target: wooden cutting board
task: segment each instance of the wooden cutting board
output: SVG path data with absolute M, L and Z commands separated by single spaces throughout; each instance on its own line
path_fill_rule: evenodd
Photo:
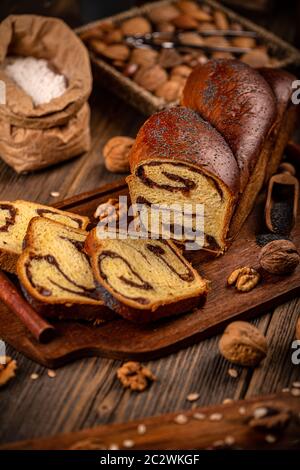
M 120 318 L 111 321 L 101 326 L 92 326 L 86 323 L 56 321 L 57 336 L 49 344 L 40 344 L 34 340 L 16 317 L 4 305 L 0 303 L 0 338 L 30 358 L 47 367 L 55 368 L 69 361 L 86 356 L 98 355 L 112 358 L 146 360 L 164 355 L 192 344 L 222 331 L 227 323 L 237 319 L 248 319 L 268 312 L 279 304 L 292 298 L 300 293 L 300 266 L 291 276 L 275 276 L 264 274 L 262 282 L 253 290 L 247 293 L 241 293 L 232 288 L 226 287 L 226 278 L 237 267 L 245 265 L 258 267 L 257 259 L 260 248 L 256 242 L 256 234 L 261 233 L 263 218 L 264 195 L 262 194 L 238 237 L 225 255 L 215 258 L 204 252 L 189 252 L 188 257 L 203 276 L 211 281 L 211 289 L 204 307 L 180 316 L 163 320 L 147 326 L 136 325 Z M 127 194 L 127 186 L 123 180 L 94 191 L 82 194 L 57 204 L 57 207 L 82 214 L 92 216 L 97 205 L 111 197 Z M 300 221 L 298 216 L 292 235 L 295 245 L 300 247 Z

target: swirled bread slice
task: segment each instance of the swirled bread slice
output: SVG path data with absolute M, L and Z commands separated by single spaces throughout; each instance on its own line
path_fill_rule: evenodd
M 23 200 L 17 200 L 12 202 L 6 201 L 0 201 L 0 267 L 5 270 L 11 272 L 15 272 L 17 260 L 22 251 L 23 242 L 29 223 L 31 219 L 38 216 L 53 220 L 74 228 L 85 229 L 89 222 L 89 218 L 50 207 Z
M 90 264 L 89 258 L 84 251 L 84 245 L 87 235 L 85 231 L 69 227 L 57 222 L 41 217 L 31 219 L 25 239 L 26 247 L 17 262 L 17 273 L 25 295 L 38 310 L 46 316 L 52 316 L 71 319 L 80 318 L 91 320 L 98 318 L 102 319 L 110 318 L 112 313 L 104 304 L 101 294 L 97 288 Z
M 206 298 L 207 290 L 207 282 L 199 274 L 185 259 L 173 243 L 165 240 L 137 239 L 97 239 L 97 232 L 95 228 L 88 236 L 86 244 L 86 251 L 91 256 L 92 266 L 96 279 L 103 288 L 103 299 L 109 307 L 127 319 L 142 323 L 150 322 L 160 318 L 185 312 L 201 305 Z

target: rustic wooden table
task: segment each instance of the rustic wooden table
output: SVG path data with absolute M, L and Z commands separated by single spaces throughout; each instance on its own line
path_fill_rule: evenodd
M 268 356 L 261 366 L 254 370 L 235 367 L 239 375 L 235 379 L 228 374 L 229 364 L 218 353 L 218 337 L 212 338 L 187 349 L 147 364 L 158 377 L 158 381 L 148 390 L 140 394 L 132 393 L 122 388 L 116 376 L 116 370 L 121 364 L 117 361 L 99 358 L 84 359 L 57 370 L 56 378 L 50 378 L 45 370 L 8 347 L 6 352 L 18 361 L 18 370 L 16 378 L 0 391 L 0 439 L 1 443 L 77 430 L 106 423 L 124 422 L 137 418 L 190 408 L 191 404 L 185 399 L 189 393 L 197 391 L 200 395 L 197 406 L 220 403 L 227 398 L 240 399 L 245 397 L 276 392 L 300 380 L 300 365 L 293 365 L 291 359 L 296 320 L 300 313 L 300 299 L 295 299 L 260 317 L 254 322 L 267 337 L 269 344 Z M 51 204 L 58 201 L 49 194 L 53 191 L 59 191 L 61 199 L 95 188 L 118 179 L 120 176 L 107 172 L 103 164 L 101 150 L 107 139 L 115 135 L 135 135 L 145 117 L 104 90 L 96 87 L 91 99 L 93 144 L 92 150 L 86 155 L 62 165 L 34 174 L 18 176 L 5 163 L 0 163 L 0 199 L 11 199 L 22 198 Z M 283 18 L 274 18 L 274 30 L 290 40 L 293 27 Z M 37 380 L 31 380 L 30 375 L 34 372 L 40 376 Z

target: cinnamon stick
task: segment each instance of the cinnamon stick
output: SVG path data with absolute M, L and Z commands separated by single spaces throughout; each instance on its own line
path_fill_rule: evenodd
M 40 342 L 47 342 L 52 338 L 55 331 L 54 327 L 42 318 L 29 304 L 22 296 L 15 285 L 10 280 L 4 272 L 0 270 L 0 298 L 7 307 L 14 312 L 31 333 L 34 337 L 34 338 Z

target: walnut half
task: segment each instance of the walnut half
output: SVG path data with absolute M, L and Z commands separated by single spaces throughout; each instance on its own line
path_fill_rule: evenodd
M 156 378 L 149 369 L 143 366 L 139 362 L 129 361 L 121 366 L 117 371 L 117 376 L 120 381 L 125 388 L 129 388 L 134 391 L 144 391 Z
M 0 359 L 0 387 L 4 386 L 7 382 L 15 376 L 15 371 L 17 367 L 17 364 L 15 360 L 12 360 L 12 358 L 7 356 L 1 356 Z
M 233 271 L 228 278 L 227 281 L 228 286 L 235 286 L 237 290 L 243 292 L 247 292 L 253 289 L 257 285 L 260 280 L 260 275 L 254 268 L 248 267 L 241 267 Z

